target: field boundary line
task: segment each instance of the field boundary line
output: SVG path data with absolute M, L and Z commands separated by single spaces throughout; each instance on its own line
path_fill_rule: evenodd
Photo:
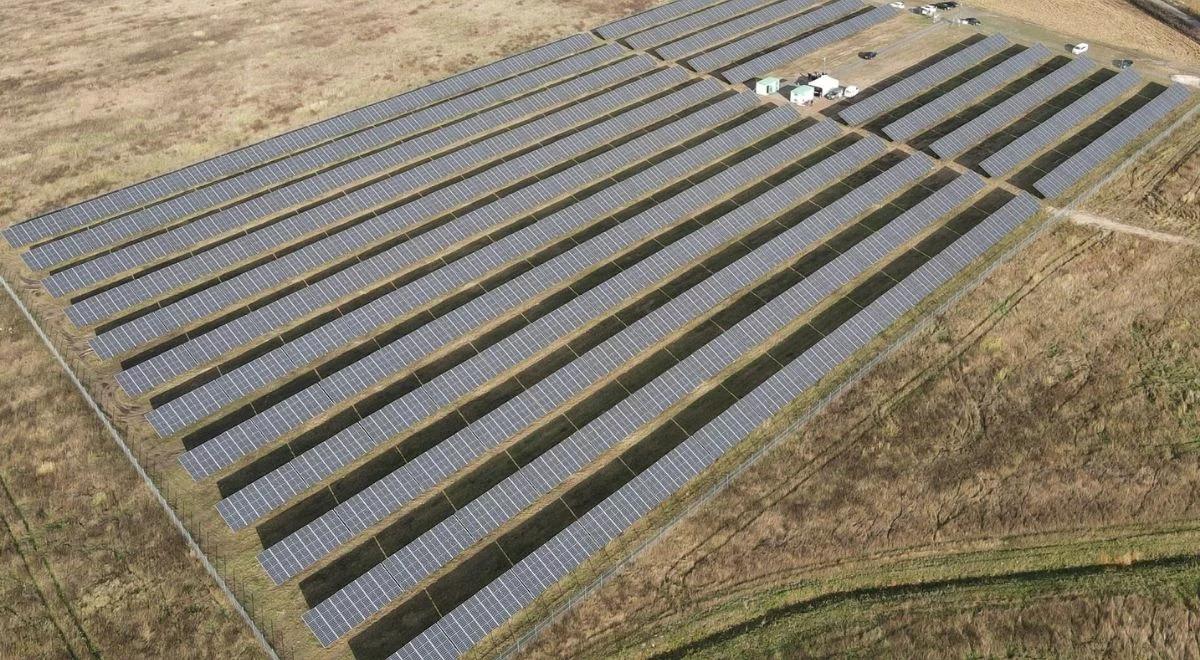
M 575 591 L 549 614 L 497 654 L 497 658 L 512 658 L 537 639 L 544 630 L 560 620 L 581 600 L 602 586 L 684 519 L 717 496 L 736 478 L 755 464 L 812 419 L 918 334 L 926 329 L 935 318 L 944 314 L 967 294 L 974 290 L 998 268 L 1061 222 L 1081 204 L 1110 182 L 1136 159 L 1171 134 L 1181 125 L 1200 113 L 1200 104 L 1196 104 L 1152 139 L 1130 154 L 1102 178 L 1077 195 L 1061 208 L 1044 204 L 1043 209 L 1053 211 L 1039 226 L 995 257 L 986 267 L 962 285 L 940 304 L 915 321 L 898 337 L 879 351 L 784 429 L 780 431 L 708 489 L 683 506 L 679 512 L 602 572 L 588 585 Z
M 82 396 L 126 458 L 149 489 L 152 495 L 167 515 L 171 523 L 181 535 L 189 549 L 199 560 L 208 574 L 249 628 L 263 650 L 271 660 L 281 660 L 278 655 L 254 620 L 249 615 L 190 532 L 183 523 L 139 462 L 124 439 L 69 366 L 29 309 L 16 293 L 4 276 L 0 274 L 0 284 L 15 303 L 51 354 Z

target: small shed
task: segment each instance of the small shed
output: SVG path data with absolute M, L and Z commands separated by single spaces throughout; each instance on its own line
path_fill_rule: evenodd
M 814 100 L 816 93 L 815 89 L 810 85 L 805 84 L 797 86 L 791 89 L 789 97 L 791 102 L 796 104 L 803 105 L 809 104 Z
M 770 76 L 759 79 L 756 83 L 755 90 L 758 95 L 770 95 L 778 92 L 782 82 L 779 77 Z
M 808 85 L 815 89 L 817 94 L 823 97 L 834 89 L 841 85 L 838 80 L 828 75 L 822 75 L 808 82 Z

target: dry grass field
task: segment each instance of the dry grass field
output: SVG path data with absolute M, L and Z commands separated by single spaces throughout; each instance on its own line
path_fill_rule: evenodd
M 0 385 L 0 424 L 6 453 L 0 475 L 0 658 L 110 657 L 164 657 L 186 650 L 195 656 L 241 658 L 259 657 L 263 654 L 240 618 L 234 615 L 133 470 L 11 300 L 6 295 L 0 302 L 0 358 L 6 366 Z
M 647 652 L 641 643 L 685 644 L 785 601 L 869 584 L 917 582 L 940 575 L 1003 574 L 1014 566 L 1060 567 L 1149 558 L 1195 546 L 1200 427 L 1196 419 L 1200 355 L 1195 329 L 1200 320 L 1199 252 L 1065 226 L 1039 241 L 951 313 L 890 359 L 813 424 L 672 533 L 543 638 L 534 653 Z M 112 6 L 21 2 L 0 28 L 0 158 L 0 223 L 4 225 L 271 135 L 654 4 L 646 1 L 544 0 L 330 4 L 301 0 L 263 2 L 170 0 L 161 3 Z M 9 301 L 0 307 L 0 348 L 10 367 L 1 378 L 0 437 L 6 438 L 0 584 L 9 610 L 0 616 L 0 656 L 253 656 L 259 652 L 84 405 Z M 1104 192 L 1087 210 L 1166 231 L 1196 235 L 1200 130 L 1193 129 Z M 97 359 L 76 354 L 76 367 L 130 437 L 161 466 L 173 466 L 178 447 L 152 440 L 135 410 L 115 396 Z M 991 620 L 933 613 L 948 632 L 889 632 L 896 649 L 921 649 Z M 291 588 L 264 604 L 275 622 L 290 622 L 296 656 L 315 655 L 316 645 L 298 621 L 299 595 Z M 1159 30 L 1153 19 L 1123 13 L 1162 57 L 1200 64 L 1200 51 Z M 1094 6 L 1069 1 L 1061 12 L 1024 13 L 1009 2 L 991 8 L 1061 28 L 1062 15 L 1076 12 L 1071 29 L 1100 30 Z M 82 347 L 82 337 L 64 332 L 60 306 L 27 281 L 21 289 L 62 347 Z M 255 574 L 255 540 L 244 534 L 222 542 L 221 551 L 244 558 L 239 575 Z M 1089 613 L 1120 605 L 1106 596 L 1081 596 Z M 7 249 L 0 256 L 4 276 L 17 276 L 16 254 Z M 927 600 L 905 611 L 913 619 L 933 611 Z M 208 526 L 219 525 L 206 500 L 197 502 Z

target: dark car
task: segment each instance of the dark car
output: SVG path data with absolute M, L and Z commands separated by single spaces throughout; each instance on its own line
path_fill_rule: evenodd
M 973 26 L 977 26 L 981 24 L 981 22 L 978 18 L 970 17 L 962 20 L 965 24 Z
M 877 52 L 873 51 L 866 51 L 859 53 L 859 57 L 864 60 L 872 60 L 877 56 Z
M 1118 69 L 1129 69 L 1133 65 L 1133 61 L 1129 59 L 1123 59 L 1116 62 L 1115 63 Z
M 954 1 L 948 1 L 944 2 L 935 3 L 933 6 L 940 10 L 950 10 L 959 7 L 959 3 Z

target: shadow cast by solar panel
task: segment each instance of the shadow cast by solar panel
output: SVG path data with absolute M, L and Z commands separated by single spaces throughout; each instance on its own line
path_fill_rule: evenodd
M 765 228 L 750 234 L 742 241 L 730 245 L 671 277 L 667 283 L 649 291 L 609 316 L 609 325 L 598 325 L 568 345 L 568 350 L 540 358 L 535 366 L 523 369 L 517 377 L 527 387 L 568 362 L 573 354 L 580 354 L 656 309 L 709 275 L 744 255 L 755 242 L 763 242 L 787 228 L 783 224 L 769 223 Z M 798 172 L 805 170 L 837 149 L 848 146 L 859 139 L 851 134 L 796 162 L 792 166 L 706 211 L 668 233 L 652 245 L 647 244 L 642 251 L 624 258 L 625 263 L 616 266 L 632 265 L 667 244 L 673 243 L 761 194 Z M 303 517 L 287 508 L 259 527 L 259 534 L 268 546 L 283 533 L 289 533 L 311 521 L 312 512 Z M 378 481 L 378 476 L 355 469 L 334 481 L 342 500 Z M 462 423 L 470 422 L 498 405 L 495 399 L 459 408 Z M 854 185 L 865 173 L 850 176 L 835 187 L 840 197 L 842 188 Z M 382 460 L 389 464 L 389 471 L 403 465 L 399 455 L 387 454 Z M 409 438 L 403 441 L 404 455 L 412 456 L 420 452 L 410 451 L 417 440 Z M 440 432 L 426 437 L 448 437 L 447 429 L 443 428 Z M 502 398 L 508 399 L 517 390 L 509 389 Z M 604 278 L 597 276 L 595 284 Z
M 984 34 L 974 33 L 960 41 L 938 52 L 903 70 L 860 90 L 858 94 L 852 98 L 845 98 L 821 110 L 819 114 L 844 122 L 838 115 L 841 111 L 865 100 L 896 83 L 921 71 L 949 57 L 986 38 Z
M 1033 186 L 1036 181 L 1092 142 L 1147 103 L 1167 88 L 1163 84 L 1152 82 L 1141 87 L 1137 93 L 1124 100 L 1119 104 L 1037 157 L 1030 163 L 1008 178 L 1009 183 L 1038 197 L 1043 197 Z
M 702 32 L 740 20 L 749 24 L 752 14 L 782 5 L 786 0 L 756 0 L 755 2 L 744 5 L 735 13 L 715 19 L 710 19 L 701 24 L 678 31 L 673 31 L 666 37 L 659 36 L 655 38 L 656 43 L 639 45 L 629 42 L 633 39 L 644 40 L 643 34 L 649 30 L 656 30 L 666 25 L 665 23 L 619 39 L 618 43 L 633 50 L 643 50 L 665 61 L 671 61 L 679 58 L 663 56 L 657 50 L 662 47 L 692 37 Z M 688 19 L 709 10 L 724 6 L 730 6 L 734 3 L 721 2 L 684 16 L 679 19 Z M 791 19 L 802 12 L 801 10 L 783 16 L 779 21 Z M 767 26 L 774 24 L 773 22 L 763 22 L 758 25 Z M 740 34 L 758 29 L 758 27 L 752 27 Z M 811 4 L 803 10 L 812 9 Z
M 719 42 L 714 43 L 703 49 L 689 53 L 679 58 L 678 63 L 685 68 L 689 68 L 684 61 L 704 55 L 730 44 L 746 38 L 750 35 L 764 31 L 781 24 L 815 12 L 837 3 L 840 0 L 828 0 L 824 2 L 816 2 L 808 7 L 803 11 L 787 15 L 776 20 L 760 24 L 737 35 Z M 791 39 L 788 43 L 818 31 L 831 24 L 827 23 L 801 35 L 795 39 Z M 652 52 L 655 56 L 670 61 L 670 58 L 664 58 L 658 53 L 657 48 Z M 738 61 L 739 62 L 751 59 L 763 51 L 759 51 L 755 55 L 751 55 Z M 771 47 L 782 46 L 786 42 L 779 42 Z M 735 65 L 737 63 L 730 63 L 723 70 Z M 847 15 L 844 19 L 852 17 Z
M 825 30 L 868 13 L 874 8 L 869 6 L 861 10 L 850 13 L 834 21 L 830 22 L 786 40 L 771 43 L 769 47 L 758 50 L 746 56 L 730 62 L 711 72 L 715 75 L 728 71 L 742 64 L 753 60 L 761 56 L 765 53 L 777 50 L 810 37 Z
M 639 166 L 619 172 L 574 194 L 533 213 L 514 217 L 510 224 L 494 228 L 485 241 L 474 241 L 471 245 L 440 253 L 435 258 L 449 254 L 461 255 L 476 249 L 485 242 L 490 243 L 529 225 L 575 202 L 577 198 L 589 195 L 635 175 L 639 172 L 679 153 L 696 142 L 690 139 L 682 148 L 666 150 L 650 157 Z M 300 321 L 267 341 L 277 346 L 314 329 L 320 324 L 356 309 L 391 291 L 391 285 L 385 285 L 380 288 L 362 292 L 361 297 L 348 300 L 314 318 Z M 155 400 L 159 405 L 216 377 L 219 372 L 225 372 L 249 362 L 250 358 L 231 350 L 231 355 L 225 360 L 195 375 L 184 383 L 157 395 Z M 515 266 L 495 271 L 481 280 L 484 286 L 490 288 L 508 279 L 557 253 L 570 244 L 570 238 L 564 238 L 541 249 L 528 259 L 518 261 Z M 476 288 L 445 297 L 433 307 L 434 313 L 459 306 L 467 299 L 476 297 L 483 290 Z M 382 330 L 371 336 L 354 340 L 346 346 L 374 345 L 375 340 L 389 341 L 401 333 Z M 339 351 L 311 366 L 310 371 L 324 367 L 327 372 L 339 365 Z M 188 434 L 195 440 L 201 441 L 215 435 L 205 431 L 203 427 L 215 421 L 211 419 Z M 397 285 L 412 281 L 417 278 L 406 271 L 387 281 Z M 588 231 L 600 231 L 594 228 L 584 230 L 574 236 L 586 236 Z M 266 399 L 259 398 L 248 401 L 252 404 Z M 737 122 L 723 125 L 717 129 L 733 126 Z M 227 409 L 223 416 L 233 414 L 233 410 Z M 419 272 L 428 272 L 431 268 L 425 267 Z M 757 116 L 761 111 L 756 111 L 748 116 Z M 441 261 L 433 261 L 435 269 Z M 241 405 L 244 411 L 249 406 Z
M 463 146 L 463 139 L 422 155 L 414 160 L 389 169 L 362 175 L 346 186 L 305 199 L 298 204 L 262 217 L 256 217 L 248 224 L 240 224 L 232 234 L 227 232 L 205 240 L 161 261 L 155 261 L 136 268 L 110 282 L 110 278 L 72 294 L 67 298 L 73 303 L 191 256 L 193 252 L 241 238 L 243 231 L 271 226 L 287 218 L 326 203 L 344 193 L 360 189 L 430 161 Z M 325 172 L 430 134 L 447 126 L 545 92 L 548 87 L 544 84 L 519 95 L 424 129 L 401 139 L 378 146 L 312 172 L 292 177 L 273 186 L 194 216 L 190 215 L 116 242 L 105 249 L 70 261 L 49 270 L 49 274 L 56 274 L 74 266 L 131 245 L 163 234 L 200 219 L 294 183 L 322 176 Z M 470 137 L 471 142 L 482 140 L 514 127 L 534 121 L 541 115 L 533 115 L 516 123 L 499 126 Z M 592 89 L 575 100 L 580 102 L 628 83 L 636 78 Z M 580 72 L 581 76 L 612 66 L 621 59 L 602 63 Z M 552 105 L 550 112 L 566 104 Z
M 1019 44 L 1013 44 L 953 77 L 949 78 L 923 93 L 875 117 L 861 127 L 885 139 L 890 139 L 883 130 L 884 127 L 944 95 L 970 79 L 983 73 L 1027 49 Z
M 565 413 L 572 423 L 551 423 L 534 431 L 507 449 L 517 465 L 524 465 L 550 446 L 563 440 L 576 428 L 583 426 L 641 387 L 720 334 L 722 327 L 729 327 L 750 314 L 763 304 L 827 263 L 833 258 L 883 226 L 891 219 L 920 202 L 957 175 L 947 170 L 931 176 L 919 185 L 903 193 L 890 204 L 874 212 L 857 224 L 853 224 L 820 247 L 809 252 L 784 271 L 716 312 L 709 320 L 693 329 L 685 336 L 668 344 L 619 376 L 621 387 L 606 387 L 570 407 Z M 784 226 L 794 226 L 845 192 L 828 190 L 815 200 L 811 200 L 779 220 L 780 228 L 770 223 L 759 230 L 758 235 L 746 241 L 752 246 L 757 246 L 778 235 Z M 859 173 L 865 176 L 878 168 L 872 166 Z M 736 254 L 739 258 L 750 246 Z M 492 477 L 487 482 L 495 482 L 498 478 Z M 519 453 L 526 458 L 516 458 Z
M 719 333 L 721 325 L 725 327 L 748 314 L 760 304 L 764 296 L 775 296 L 778 292 L 771 293 L 771 285 L 765 285 L 719 313 L 715 319 L 691 330 L 687 336 L 649 354 L 631 367 L 624 369 L 615 383 L 596 389 L 586 398 L 571 405 L 548 423 L 544 423 L 504 449 L 515 460 L 513 465 L 491 464 L 485 467 L 472 468 L 472 473 L 506 467 L 507 473 L 486 479 L 489 484 L 506 476 L 570 434 L 575 428 L 583 426 L 603 413 L 633 390 L 650 381 L 679 360 L 676 356 L 688 354 Z M 846 184 L 839 184 L 826 190 L 775 220 L 767 223 L 744 238 L 699 264 L 687 286 L 674 287 L 674 291 L 663 289 L 664 293 L 679 293 L 714 271 L 722 268 L 818 211 L 829 202 L 845 194 Z M 892 154 L 851 176 L 849 180 L 851 186 L 876 173 L 879 166 L 894 162 L 901 155 Z M 794 283 L 795 273 L 780 275 L 775 281 Z M 318 569 L 324 584 L 332 584 L 326 568 Z M 940 184 L 936 178 L 930 178 L 930 185 Z M 637 319 L 630 315 L 625 322 L 632 323 Z M 356 576 L 344 575 L 347 583 Z M 362 480 L 361 487 L 371 484 L 366 480 Z M 907 193 L 914 201 L 917 193 Z M 829 255 L 818 257 L 828 260 Z
M 640 248 L 636 248 L 627 256 L 618 258 L 605 268 L 598 270 L 572 283 L 563 284 L 557 297 L 547 302 L 539 303 L 538 307 L 525 310 L 524 314 L 515 318 L 507 327 L 475 338 L 472 342 L 474 348 L 479 349 L 496 341 L 500 336 L 510 334 L 514 328 L 522 326 L 549 310 L 611 276 L 627 261 L 631 262 L 659 249 L 662 244 L 655 241 L 643 242 Z M 609 228 L 641 211 L 645 207 L 635 207 L 610 217 L 604 222 L 604 228 Z M 686 222 L 661 234 L 661 240 L 674 240 L 673 236 L 677 236 L 690 230 L 694 223 Z M 365 415 L 383 404 L 381 399 L 378 403 L 360 401 L 355 405 L 358 412 Z M 437 364 L 423 373 L 418 372 L 417 376 L 426 381 L 446 369 L 445 365 Z M 724 160 L 708 166 L 700 176 L 702 178 L 723 169 L 733 161 Z M 667 197 L 691 185 L 687 179 L 658 194 Z M 752 146 L 734 155 L 737 162 L 757 152 L 755 146 Z M 320 429 L 323 438 L 333 431 L 327 426 Z M 801 130 L 810 123 L 802 121 L 795 130 Z M 389 399 L 394 398 L 395 393 L 389 390 L 384 398 Z M 729 208 L 734 202 L 725 201 L 724 206 Z M 473 350 L 463 356 L 472 354 Z M 456 359 L 455 364 L 462 359 Z M 647 206 L 652 202 L 645 202 Z
M 742 397 L 761 384 L 833 330 L 848 322 L 856 313 L 959 236 L 960 232 L 979 222 L 988 213 L 964 211 L 946 224 L 933 230 L 930 235 L 900 257 L 887 259 L 881 271 L 864 279 L 843 296 L 814 315 L 811 320 L 775 337 L 763 351 L 691 402 L 651 425 L 649 431 L 569 489 L 561 499 L 551 501 L 510 525 L 495 543 L 468 552 L 468 558 L 431 583 L 427 591 L 443 612 L 458 605 L 530 553 L 655 462 Z M 379 658 L 401 646 L 425 629 L 425 621 L 406 624 L 400 614 L 409 610 L 406 597 L 399 606 L 358 634 L 350 641 L 357 658 Z M 865 219 L 844 231 L 870 234 Z M 797 283 L 802 277 L 791 269 L 780 276 Z M 493 547 L 503 548 L 504 561 L 500 561 Z M 945 180 L 949 175 L 940 172 L 932 183 Z M 911 206 L 921 201 L 914 196 L 904 203 Z M 946 228 L 955 223 L 957 231 Z
M 1035 108 L 1008 126 L 990 136 L 978 145 L 964 152 L 956 158 L 955 162 L 981 174 L 987 176 L 979 165 L 987 158 L 1035 128 L 1058 112 L 1117 74 L 1111 70 L 1107 69 L 1098 69 L 1083 80 L 1066 89 Z
M 1010 98 L 1029 86 L 1070 62 L 1070 57 L 1056 56 L 1024 75 L 1017 78 L 1005 85 L 994 93 L 969 106 L 938 124 L 911 138 L 907 142 L 911 147 L 926 152 L 929 156 L 938 157 L 929 146 L 942 137 L 951 133 L 967 123 Z
M 575 164 L 578 160 L 592 157 L 644 134 L 638 131 L 615 138 L 609 143 L 549 169 L 532 172 L 525 178 L 496 191 L 487 197 L 474 200 L 450 212 L 429 218 L 407 231 L 389 236 L 368 246 L 362 250 L 330 263 L 300 279 L 257 294 L 242 306 L 207 317 L 193 326 L 182 328 L 168 339 L 143 347 L 121 360 L 122 369 L 132 367 L 157 355 L 185 340 L 218 327 L 250 312 L 268 305 L 301 288 L 444 225 L 448 222 L 489 204 L 497 197 L 528 186 Z M 410 203 L 422 196 L 450 187 L 472 176 L 523 156 L 577 132 L 610 120 L 634 106 L 626 105 L 554 134 L 435 184 L 418 193 L 391 200 L 377 209 L 341 221 L 331 232 L 345 231 L 382 213 Z M 266 258 L 207 276 L 206 280 L 166 297 L 171 302 L 250 270 L 261 263 L 289 254 L 327 237 L 323 232 L 293 242 Z M 406 283 L 417 278 L 406 271 L 360 293 L 354 298 L 327 312 L 326 321 L 362 305 L 392 289 L 393 285 Z M 193 382 L 200 384 L 215 376 L 215 369 L 211 368 L 198 376 L 154 396 L 151 403 L 157 407 L 191 388 Z M 289 339 L 316 327 L 311 323 L 300 323 L 282 331 L 279 336 Z M 98 332 L 155 310 L 151 307 L 98 326 Z M 646 103 L 671 94 L 690 85 L 685 83 L 659 91 L 647 98 Z M 693 110 L 698 111 L 728 97 L 724 95 L 695 105 Z M 674 121 L 679 117 L 670 117 L 655 123 L 650 130 Z M 502 132 L 515 129 L 540 117 L 504 127 Z M 487 235 L 506 235 L 502 224 Z M 234 359 L 226 359 L 221 365 L 239 366 Z M 600 92 L 612 91 L 612 86 Z

